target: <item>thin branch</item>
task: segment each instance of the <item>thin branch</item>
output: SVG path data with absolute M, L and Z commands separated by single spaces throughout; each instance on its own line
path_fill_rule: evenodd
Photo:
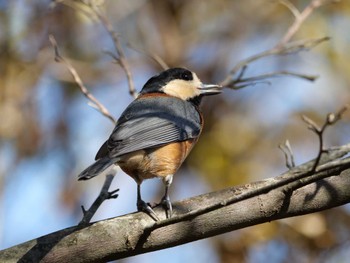
M 315 81 L 319 76 L 314 75 L 310 75 L 293 72 L 287 71 L 275 71 L 277 72 L 266 73 L 255 77 L 251 77 L 243 79 L 245 81 L 253 81 L 260 80 L 268 78 L 283 76 L 290 76 L 299 78 L 304 79 L 308 81 Z
M 282 47 L 287 44 L 300 28 L 301 26 L 304 22 L 313 12 L 316 9 L 330 1 L 328 0 L 312 0 L 305 8 L 302 12 L 296 11 L 297 10 L 293 4 L 286 0 L 280 2 L 289 8 L 292 12 L 295 17 L 295 19 L 293 23 L 289 28 L 285 34 L 276 46 L 276 48 L 278 48 Z
M 232 85 L 228 87 L 226 86 L 227 88 L 235 90 L 238 90 L 246 87 L 253 86 L 260 84 L 262 84 L 271 85 L 272 83 L 270 81 L 266 80 L 263 80 L 259 81 L 249 82 L 237 83 L 237 81 L 234 81 L 238 84 L 232 84 Z
M 326 119 L 322 126 L 320 127 L 312 120 L 306 116 L 302 114 L 302 120 L 308 125 L 308 129 L 309 129 L 315 133 L 318 137 L 319 141 L 319 149 L 317 157 L 311 171 L 315 171 L 318 165 L 322 155 L 325 151 L 323 147 L 324 144 L 323 139 L 323 135 L 326 128 L 334 124 L 341 119 L 342 116 L 348 108 L 350 106 L 346 105 L 337 112 L 328 114 Z
M 82 220 L 78 224 L 79 226 L 83 226 L 89 223 L 94 215 L 97 211 L 98 209 L 105 200 L 118 198 L 116 197 L 118 197 L 117 191 L 118 193 L 119 189 L 114 190 L 110 192 L 109 189 L 112 182 L 116 173 L 116 169 L 112 169 L 105 177 L 105 181 L 98 196 L 88 210 L 85 210 L 84 206 L 82 206 L 83 216 Z
M 243 72 L 243 68 L 248 66 L 250 64 L 255 61 L 269 56 L 280 55 L 287 55 L 291 54 L 305 50 L 308 50 L 330 39 L 329 37 L 323 37 L 321 38 L 302 40 L 291 42 L 283 46 L 270 49 L 254 55 L 243 60 L 238 63 L 233 67 L 228 75 L 224 80 L 220 82 L 220 85 L 228 87 L 236 83 L 239 79 L 235 78 L 236 73 L 239 72 L 241 81 L 243 76 L 242 72 L 245 73 L 245 69 Z M 309 76 L 311 81 L 316 76 L 310 76 L 297 73 L 291 74 L 296 77 L 302 77 L 307 80 Z M 271 77 L 270 75 L 266 77 Z
M 316 39 L 299 40 L 299 41 L 290 42 L 292 38 L 296 33 L 307 18 L 311 15 L 314 10 L 323 5 L 332 1 L 330 0 L 312 0 L 305 8 L 301 13 L 290 1 L 286 0 L 279 0 L 280 3 L 285 6 L 291 11 L 295 18 L 294 23 L 290 26 L 285 34 L 281 39 L 274 47 L 270 49 L 254 55 L 243 60 L 238 63 L 233 67 L 228 75 L 224 80 L 220 82 L 220 85 L 233 89 L 239 89 L 243 87 L 249 86 L 249 84 L 237 85 L 237 83 L 244 79 L 242 74 L 239 78 L 235 78 L 236 73 L 253 62 L 266 57 L 276 55 L 285 55 L 310 49 L 323 42 L 329 40 L 329 37 L 325 37 Z M 313 76 L 308 76 L 303 74 L 297 73 L 291 74 L 284 74 L 297 77 L 308 80 L 313 80 L 317 77 Z M 265 79 L 270 78 L 276 76 L 273 74 L 264 74 L 258 79 Z M 276 71 L 277 75 L 282 75 Z M 252 83 L 253 86 L 256 83 Z M 245 72 L 245 70 L 240 73 Z
M 118 57 L 113 56 L 121 67 L 126 75 L 128 83 L 129 91 L 130 95 L 134 97 L 135 99 L 138 95 L 133 81 L 131 70 L 130 72 L 129 66 L 124 53 L 118 34 L 114 31 L 113 27 L 109 20 L 103 15 L 100 12 L 96 5 L 95 5 L 89 1 L 88 5 L 90 6 L 94 13 L 98 18 L 101 23 L 107 31 L 111 37 L 113 41 Z
M 138 96 L 132 77 L 132 73 L 131 72 L 122 47 L 121 43 L 117 34 L 114 30 L 112 25 L 108 19 L 100 13 L 97 4 L 96 6 L 96 1 L 92 1 L 88 0 L 86 1 L 82 0 L 73 2 L 75 4 L 69 3 L 72 1 L 59 0 L 55 0 L 55 3 L 60 3 L 64 4 L 73 8 L 77 11 L 81 12 L 89 18 L 97 19 L 103 26 L 111 37 L 114 45 L 117 52 L 117 56 L 110 52 L 106 52 L 114 58 L 116 62 L 120 65 L 126 75 L 129 89 L 129 94 L 135 98 Z M 88 7 L 91 14 L 83 8 L 84 7 Z
M 339 121 L 346 110 L 347 110 L 348 106 L 346 105 L 337 112 L 328 114 L 325 121 L 321 128 L 313 121 L 309 118 L 303 115 L 302 118 L 303 121 L 308 124 L 308 128 L 316 134 L 319 140 L 319 149 L 318 154 L 310 171 L 311 176 L 304 177 L 289 184 L 284 187 L 283 191 L 287 196 L 291 195 L 293 191 L 300 188 L 304 186 L 323 179 L 327 177 L 327 174 L 319 173 L 321 171 L 325 168 L 319 167 L 319 164 L 321 160 L 322 155 L 328 151 L 324 149 L 324 141 L 323 137 L 325 129 L 329 126 L 334 124 Z M 335 160 L 337 165 L 344 160 Z
M 295 167 L 294 155 L 290 145 L 289 140 L 286 140 L 284 144 L 281 144 L 278 146 L 280 150 L 284 153 L 286 166 L 289 169 L 291 169 Z
M 58 45 L 53 35 L 49 35 L 49 39 L 54 49 L 55 55 L 55 61 L 58 62 L 63 62 L 73 77 L 74 80 L 84 95 L 89 101 L 91 106 L 96 109 L 102 114 L 109 119 L 114 123 L 116 123 L 116 121 L 114 118 L 104 106 L 104 105 L 97 100 L 88 90 L 83 83 L 83 82 L 80 77 L 76 70 L 72 65 L 70 62 L 60 55 Z
M 315 75 L 308 75 L 294 72 L 286 71 L 275 71 L 277 72 L 273 72 L 262 74 L 257 76 L 244 78 L 241 76 L 236 79 L 232 80 L 232 82 L 228 88 L 236 90 L 240 89 L 247 86 L 255 85 L 258 83 L 267 82 L 266 79 L 279 77 L 282 76 L 290 76 L 303 79 L 309 81 L 314 81 L 319 77 Z
M 321 173 L 316 173 L 323 169 L 318 166 L 321 160 L 322 154 L 327 153 L 327 150 L 324 149 L 324 145 L 323 138 L 324 132 L 327 127 L 334 124 L 341 119 L 343 113 L 347 110 L 348 106 L 347 105 L 342 108 L 336 113 L 332 113 L 328 114 L 326 119 L 321 128 L 312 120 L 304 115 L 302 115 L 302 119 L 308 126 L 308 128 L 316 134 L 319 140 L 319 149 L 318 154 L 310 171 L 311 175 L 292 182 L 284 187 L 283 191 L 287 196 L 291 195 L 293 191 L 307 185 L 327 177 L 327 173 L 325 176 Z M 337 160 L 338 162 L 343 160 Z

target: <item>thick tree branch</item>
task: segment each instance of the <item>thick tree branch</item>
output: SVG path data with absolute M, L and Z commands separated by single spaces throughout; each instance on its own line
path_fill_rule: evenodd
M 154 229 L 166 226 L 172 224 L 187 220 L 190 220 L 198 216 L 221 208 L 225 206 L 233 204 L 268 192 L 278 188 L 283 187 L 283 193 L 290 192 L 315 181 L 320 180 L 329 176 L 330 175 L 319 167 L 317 167 L 318 174 L 313 169 L 314 163 L 318 160 L 315 160 L 312 165 L 305 166 L 301 169 L 295 168 L 286 174 L 288 175 L 278 180 L 268 183 L 257 188 L 253 188 L 238 195 L 232 196 L 225 200 L 220 200 L 220 202 L 215 203 L 205 207 L 201 207 L 188 212 L 180 216 L 174 217 L 161 221 L 157 221 L 151 229 L 147 229 L 146 231 L 153 231 Z M 327 167 L 327 169 L 342 169 L 347 168 L 350 162 L 350 157 L 341 161 L 337 160 L 327 164 L 332 165 Z M 330 159 L 324 158 L 322 161 L 329 160 Z M 345 146 L 350 147 L 350 144 Z M 319 164 L 321 161 L 319 159 Z
M 315 160 L 296 167 L 289 171 L 277 177 L 265 180 L 202 195 L 174 203 L 174 218 L 180 218 L 192 211 L 209 207 L 222 202 L 223 206 L 196 216 L 188 220 L 174 221 L 169 224 L 162 224 L 155 222 L 143 213 L 135 213 L 94 223 L 86 227 L 74 227 L 59 231 L 13 247 L 0 252 L 0 262 L 29 262 L 33 261 L 50 262 L 102 262 L 126 257 L 177 245 L 205 238 L 241 228 L 282 218 L 311 213 L 341 205 L 350 202 L 350 193 L 348 189 L 350 182 L 350 158 L 340 158 L 350 152 L 350 144 L 341 147 L 329 149 L 322 157 L 318 169 L 304 180 L 311 180 L 303 187 L 298 189 L 287 195 L 283 186 L 273 188 L 258 195 L 249 196 L 256 191 L 286 180 L 311 169 Z M 166 222 L 163 208 L 155 208 L 155 211 L 162 220 Z M 235 197 L 243 200 L 227 205 L 227 201 Z

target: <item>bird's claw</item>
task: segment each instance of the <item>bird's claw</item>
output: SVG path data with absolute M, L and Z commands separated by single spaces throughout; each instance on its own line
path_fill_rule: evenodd
M 156 221 L 160 221 L 160 220 L 157 215 L 156 215 L 154 211 L 147 203 L 142 200 L 140 201 L 138 201 L 137 206 L 138 211 L 140 211 L 144 212 L 149 215 L 152 219 Z

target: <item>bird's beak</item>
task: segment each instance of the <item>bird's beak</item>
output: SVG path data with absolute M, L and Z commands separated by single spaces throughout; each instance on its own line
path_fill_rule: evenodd
M 222 89 L 222 86 L 214 84 L 203 84 L 198 88 L 200 91 L 200 93 L 202 96 L 213 95 L 221 93 Z

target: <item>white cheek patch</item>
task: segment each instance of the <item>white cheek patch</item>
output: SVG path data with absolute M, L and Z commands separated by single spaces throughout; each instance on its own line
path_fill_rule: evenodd
M 200 90 L 196 87 L 200 87 L 201 84 L 198 78 L 191 81 L 179 80 L 173 80 L 171 81 L 166 85 L 162 88 L 162 91 L 167 94 L 181 99 L 183 100 L 187 100 L 195 97 L 200 95 Z

